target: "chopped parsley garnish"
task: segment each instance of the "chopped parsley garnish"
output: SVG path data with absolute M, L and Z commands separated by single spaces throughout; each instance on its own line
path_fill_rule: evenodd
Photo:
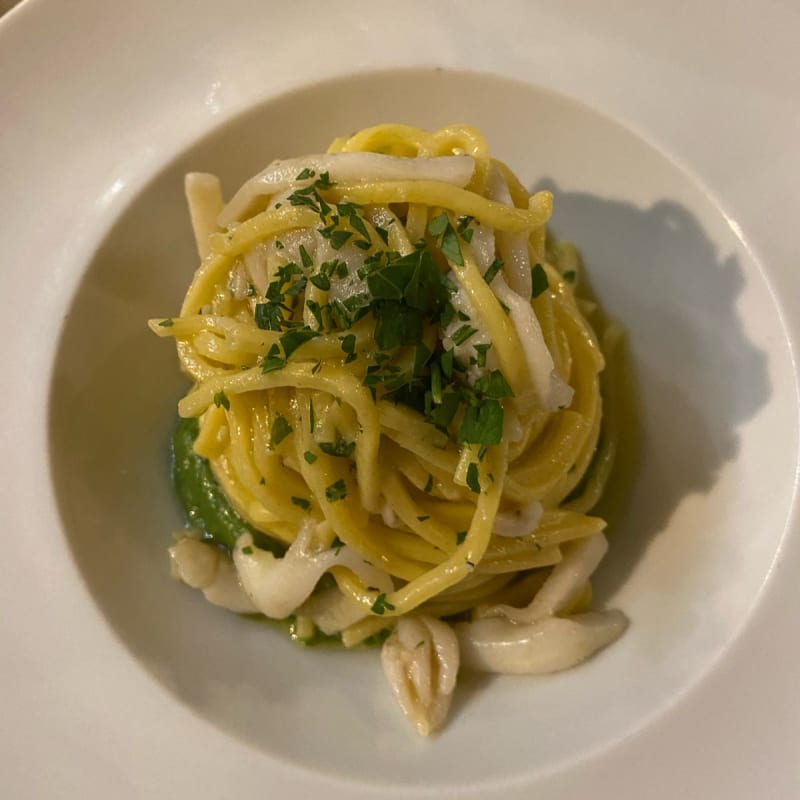
M 436 238 L 440 237 L 445 231 L 449 224 L 448 215 L 444 213 L 436 217 L 435 217 L 429 222 L 427 230 L 430 235 Z
M 477 333 L 477 329 L 469 325 L 463 325 L 454 332 L 450 337 L 456 346 L 463 344 L 472 336 Z
M 331 232 L 330 240 L 331 246 L 336 250 L 340 250 L 353 235 L 352 231 L 339 230 Z
M 331 548 L 335 549 L 337 556 L 341 548 L 346 544 L 338 537 L 340 536 L 336 535 L 331 543 Z
M 430 515 L 420 515 L 422 516 L 417 516 L 417 521 L 422 522 L 424 522 L 430 519 Z
M 317 189 L 323 189 L 321 190 L 332 188 L 335 184 L 330 178 L 329 174 L 326 170 L 320 173 L 318 180 L 314 184 Z
M 280 355 L 280 349 L 277 344 L 273 344 L 267 354 L 262 360 L 261 365 L 261 369 L 262 373 L 267 373 L 284 367 L 287 360 Z
M 323 291 L 327 291 L 331 289 L 331 284 L 329 275 L 323 273 L 319 273 L 309 278 L 310 282 L 317 288 Z
M 301 346 L 310 340 L 319 336 L 319 332 L 306 327 L 291 330 L 283 334 L 280 338 L 281 345 L 287 358 L 296 350 Z
M 467 485 L 472 492 L 479 494 L 481 490 L 478 474 L 478 464 L 472 461 L 468 466 L 466 477 L 466 481 Z
M 305 168 L 296 176 L 296 180 L 304 180 L 315 177 L 315 171 L 309 168 Z
M 383 241 L 386 246 L 388 246 L 389 240 L 389 232 L 384 228 L 380 226 L 373 224 L 373 228 Z
M 457 230 L 462 239 L 468 243 L 470 243 L 474 233 L 474 229 L 469 227 L 474 218 L 470 216 L 462 216 L 457 219 Z
M 462 545 L 465 540 L 468 532 L 465 530 L 456 532 L 456 541 L 457 545 Z
M 532 268 L 531 275 L 532 283 L 531 298 L 535 299 L 549 288 L 546 272 L 540 263 L 536 263 Z
M 256 303 L 254 316 L 257 327 L 261 329 L 277 331 L 282 330 L 284 319 L 280 302 Z
M 318 457 L 314 453 L 310 451 L 304 451 L 304 459 L 308 464 L 312 464 L 316 462 Z
M 497 370 L 493 370 L 478 379 L 475 384 L 475 390 L 481 393 L 486 397 L 494 398 L 513 397 L 514 393 L 501 371 Z
M 221 390 L 214 395 L 213 400 L 215 407 L 223 407 L 227 410 L 231 409 L 230 408 L 230 402 L 225 392 Z
M 342 350 L 347 356 L 345 363 L 349 363 L 357 358 L 357 355 L 355 351 L 356 339 L 355 334 L 349 334 L 342 337 L 340 337 Z
M 292 496 L 290 501 L 295 505 L 305 510 L 309 510 L 311 508 L 311 504 L 309 500 L 300 497 Z
M 174 324 L 174 320 L 170 318 L 166 318 L 157 324 L 161 327 L 172 327 Z
M 313 266 L 313 260 L 306 250 L 303 244 L 299 244 L 299 252 L 301 259 L 302 264 L 304 268 L 309 268 Z
M 486 343 L 484 344 L 474 344 L 473 346 L 476 352 L 476 364 L 478 368 L 485 368 L 486 364 L 486 354 L 491 347 L 491 343 Z
M 346 440 L 338 435 L 335 442 L 319 442 L 318 445 L 322 452 L 334 457 L 350 458 L 354 452 L 355 446 L 355 442 Z
M 429 493 L 432 491 L 434 484 L 434 479 L 432 474 L 429 474 L 428 479 L 425 485 L 423 490 L 425 493 Z
M 346 498 L 347 494 L 347 488 L 343 479 L 339 479 L 327 487 L 325 491 L 327 500 L 332 503 Z
M 441 244 L 441 251 L 449 260 L 458 265 L 463 266 L 464 263 L 456 232 L 448 222 L 448 226 L 442 237 Z
M 278 414 L 273 422 L 271 429 L 271 444 L 273 448 L 280 444 L 287 436 L 293 432 L 293 428 L 283 415 Z
M 380 593 L 377 597 L 371 608 L 372 612 L 377 615 L 382 615 L 387 611 L 395 611 L 395 606 L 386 600 L 386 593 Z
M 495 399 L 485 399 L 478 406 L 468 405 L 465 410 L 464 417 L 457 435 L 457 442 L 464 443 L 490 445 L 499 444 L 502 439 L 504 416 L 504 411 L 499 401 Z M 475 480 L 477 484 L 477 467 L 474 463 L 469 466 L 467 480 L 468 484 L 473 491 L 477 491 L 470 482 L 469 469 L 475 468 Z
M 568 270 L 563 273 L 564 280 L 570 283 L 574 283 L 576 279 L 576 270 Z
M 447 214 L 443 213 L 430 221 L 427 228 L 429 234 L 435 239 L 439 240 L 439 246 L 443 254 L 449 260 L 462 267 L 464 263 L 458 240 L 458 236 L 456 231 L 450 222 Z
M 491 284 L 495 277 L 504 267 L 504 263 L 502 259 L 496 258 L 488 268 L 484 275 L 484 279 L 487 284 Z
M 249 546 L 244 546 L 241 551 L 243 554 L 248 555 L 252 555 L 254 551 L 252 546 L 247 545 Z

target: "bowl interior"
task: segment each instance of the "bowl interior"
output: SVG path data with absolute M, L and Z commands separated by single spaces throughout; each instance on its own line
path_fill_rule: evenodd
M 267 102 L 206 135 L 162 170 L 119 218 L 100 245 L 71 304 L 54 365 L 50 411 L 52 473 L 66 535 L 93 596 L 128 649 L 153 676 L 204 718 L 266 753 L 313 770 L 367 782 L 427 785 L 500 781 L 550 771 L 614 743 L 686 693 L 737 636 L 767 577 L 786 524 L 796 463 L 797 413 L 788 343 L 766 276 L 711 199 L 669 158 L 613 120 L 550 92 L 489 76 L 433 70 L 368 74 L 321 83 Z M 148 334 L 145 319 L 175 314 L 196 264 L 181 182 L 186 170 L 220 173 L 228 194 L 272 159 L 323 150 L 334 136 L 387 120 L 432 127 L 464 121 L 482 128 L 493 150 L 530 186 L 549 186 L 555 193 L 554 231 L 581 248 L 592 284 L 609 311 L 627 326 L 641 417 L 641 437 L 626 508 L 609 532 L 611 549 L 596 581 L 599 601 L 625 610 L 633 624 L 620 642 L 580 668 L 550 677 L 469 679 L 462 682 L 449 728 L 431 741 L 418 741 L 385 687 L 377 653 L 297 648 L 274 629 L 218 610 L 170 578 L 165 548 L 182 523 L 168 480 L 168 441 L 175 418 L 175 403 L 185 389 L 171 345 Z

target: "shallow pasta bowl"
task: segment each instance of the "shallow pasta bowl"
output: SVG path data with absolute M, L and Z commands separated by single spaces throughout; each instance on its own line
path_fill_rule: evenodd
M 782 739 L 799 732 L 791 704 L 778 702 L 797 637 L 775 644 L 775 612 L 798 598 L 785 573 L 798 559 L 793 519 L 798 427 L 794 345 L 798 323 L 779 225 L 791 218 L 792 197 L 767 220 L 720 162 L 732 147 L 702 148 L 652 104 L 680 99 L 687 125 L 722 126 L 728 106 L 711 111 L 674 81 L 646 93 L 631 74 L 625 101 L 609 88 L 622 74 L 614 58 L 589 69 L 563 59 L 559 73 L 511 27 L 434 17 L 425 36 L 442 46 L 424 60 L 399 48 L 410 22 L 385 10 L 369 16 L 351 6 L 328 28 L 298 24 L 303 12 L 241 3 L 224 23 L 209 3 L 201 19 L 151 7 L 153 22 L 127 11 L 85 7 L 68 18 L 56 4 L 33 2 L 4 22 L 5 56 L 24 81 L 0 80 L 0 92 L 15 121 L 1 148 L 12 191 L 4 198 L 6 266 L 2 275 L 10 334 L 4 346 L 8 395 L 19 405 L 5 435 L 18 457 L 6 475 L 5 499 L 18 540 L 4 566 L 3 590 L 25 609 L 2 617 L 9 677 L 18 690 L 8 704 L 21 735 L 2 751 L 12 789 L 33 786 L 46 795 L 64 784 L 77 796 L 141 765 L 129 790 L 206 796 L 269 785 L 292 797 L 313 790 L 329 796 L 410 796 L 432 792 L 557 796 L 590 786 L 619 787 L 612 765 L 623 765 L 630 786 L 649 786 L 665 767 L 651 759 L 686 763 L 689 735 L 702 730 L 734 754 L 747 746 L 722 716 L 754 713 L 743 694 L 759 692 Z M 432 127 L 463 120 L 482 128 L 495 152 L 530 186 L 547 186 L 555 195 L 554 231 L 579 245 L 599 298 L 627 328 L 641 422 L 639 455 L 629 467 L 628 499 L 609 532 L 611 551 L 596 584 L 600 599 L 627 612 L 632 627 L 618 644 L 574 671 L 545 678 L 474 680 L 463 685 L 450 728 L 430 742 L 417 742 L 391 703 L 374 651 L 299 650 L 273 629 L 217 611 L 169 578 L 164 548 L 180 520 L 168 481 L 168 440 L 182 383 L 170 348 L 147 333 L 146 318 L 174 313 L 196 263 L 181 191 L 184 171 L 217 171 L 229 192 L 273 158 L 321 151 L 333 136 L 388 119 Z M 557 13 L 537 20 L 557 42 L 574 29 L 600 51 L 613 32 Z M 694 789 L 745 797 L 746 783 L 730 783 L 712 764 L 690 776 Z M 32 776 L 24 746 L 35 737 L 62 741 L 59 757 Z M 70 46 L 92 16 L 93 59 L 73 61 Z M 162 39 L 148 59 L 130 40 L 155 29 Z M 330 79 L 320 45 L 333 37 L 340 63 Z M 46 64 L 25 46 L 36 33 L 53 48 Z M 619 40 L 616 59 L 641 66 L 635 45 Z M 172 769 L 194 753 L 217 754 L 187 771 Z M 369 35 L 379 28 L 397 50 L 384 52 Z M 788 766 L 772 775 L 778 793 L 792 778 Z M 475 64 L 473 43 L 496 42 Z M 786 90 L 773 83 L 776 116 Z M 647 28 L 647 19 L 632 18 L 629 33 Z M 785 180 L 770 161 L 779 197 Z M 755 84 L 747 97 L 755 105 L 764 97 Z M 61 30 L 58 44 L 44 31 Z

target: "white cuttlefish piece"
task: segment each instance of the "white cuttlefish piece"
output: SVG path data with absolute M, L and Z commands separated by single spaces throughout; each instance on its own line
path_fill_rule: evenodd
M 396 699 L 404 713 L 421 736 L 427 736 L 442 725 L 447 716 L 459 668 L 460 658 L 458 640 L 453 630 L 448 624 L 430 616 L 401 617 L 394 631 L 384 644 L 381 655 L 384 672 Z
M 269 618 L 282 619 L 290 615 L 309 599 L 316 585 L 324 573 L 332 567 L 338 565 L 346 566 L 364 579 L 386 585 L 388 592 L 392 590 L 391 580 L 387 585 L 350 547 L 341 547 L 312 551 L 310 546 L 315 526 L 311 523 L 301 529 L 297 537 L 282 558 L 276 558 L 271 552 L 254 547 L 251 534 L 240 535 L 233 553 L 233 561 L 243 588 L 257 610 Z
M 617 639 L 627 627 L 629 621 L 620 610 L 591 612 L 570 617 L 546 617 L 532 624 L 518 624 L 502 618 L 481 619 L 471 623 L 460 623 L 456 627 L 464 667 L 485 672 L 516 674 L 543 674 L 567 669 L 576 665 Z
M 185 536 L 169 549 L 172 575 L 193 588 L 200 589 L 209 602 L 237 613 L 254 613 L 256 609 L 240 585 L 237 573 L 230 558 L 215 545 Z

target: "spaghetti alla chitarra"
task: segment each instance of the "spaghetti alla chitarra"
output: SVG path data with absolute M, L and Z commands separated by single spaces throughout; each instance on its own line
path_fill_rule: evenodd
M 492 158 L 481 132 L 463 125 L 431 132 L 401 125 L 380 125 L 334 141 L 327 153 L 275 162 L 245 183 L 225 206 L 216 176 L 188 174 L 186 190 L 201 262 L 177 317 L 150 320 L 152 332 L 176 340 L 180 364 L 194 385 L 178 405 L 182 421 L 176 439 L 176 484 L 196 530 L 179 538 L 170 550 L 174 574 L 215 603 L 235 611 L 291 620 L 294 639 L 336 634 L 347 648 L 381 637 L 384 671 L 404 712 L 423 736 L 442 725 L 460 668 L 512 673 L 538 673 L 570 668 L 617 638 L 628 624 L 620 611 L 591 611 L 590 577 L 607 549 L 604 519 L 588 514 L 601 496 L 614 458 L 617 432 L 614 355 L 622 334 L 581 291 L 581 264 L 574 247 L 546 235 L 553 199 L 549 192 L 528 193 L 507 165 Z

